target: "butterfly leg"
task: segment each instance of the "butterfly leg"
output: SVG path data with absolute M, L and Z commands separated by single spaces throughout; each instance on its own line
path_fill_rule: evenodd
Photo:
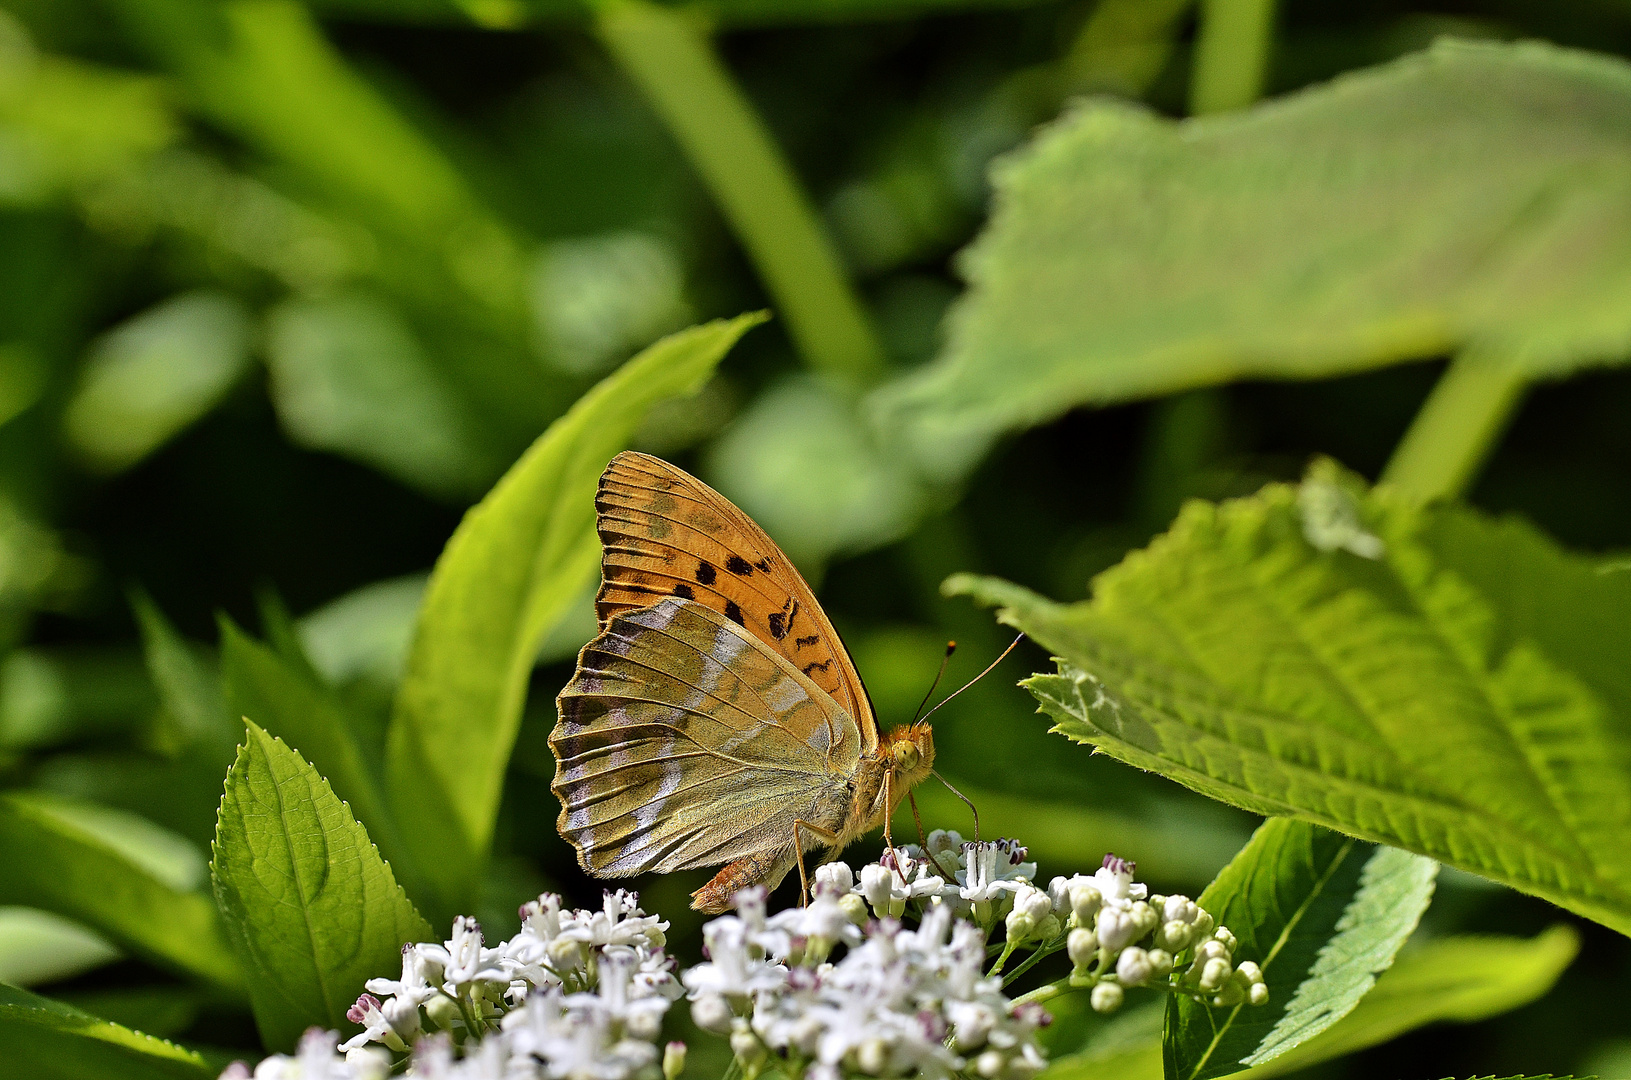
M 801 888 L 800 907 L 808 904 L 810 896 L 809 880 L 804 860 L 804 849 L 800 832 L 801 828 L 817 839 L 834 846 L 839 838 L 836 832 L 818 825 L 796 818 L 793 825 L 794 839 L 794 846 L 800 878 Z

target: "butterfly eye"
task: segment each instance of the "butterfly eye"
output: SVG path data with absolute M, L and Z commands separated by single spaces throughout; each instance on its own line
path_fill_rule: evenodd
M 916 745 L 909 741 L 896 742 L 893 748 L 893 756 L 896 768 L 900 770 L 911 770 L 919 764 L 920 754 Z

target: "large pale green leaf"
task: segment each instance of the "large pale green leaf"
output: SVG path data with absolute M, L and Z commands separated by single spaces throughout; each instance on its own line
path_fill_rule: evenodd
M 0 907 L 0 982 L 25 987 L 69 979 L 112 962 L 122 955 L 119 949 L 78 923 L 38 909 L 25 907 Z
M 1282 818 L 1268 820 L 1197 901 L 1238 936 L 1237 960 L 1255 960 L 1261 967 L 1272 996 L 1268 1004 L 1215 1008 L 1175 994 L 1169 1001 L 1164 1039 L 1165 1074 L 1171 1080 L 1211 1080 L 1272 1059 L 1325 1030 L 1348 1014 L 1389 966 L 1430 902 L 1438 864 L 1395 848 L 1377 847 L 1302 821 Z
M 538 648 L 549 629 L 568 612 L 598 563 L 598 539 L 594 530 L 594 493 L 605 464 L 624 446 L 650 405 L 700 388 L 732 344 L 763 316 L 747 315 L 686 330 L 654 344 L 597 385 L 541 436 L 479 505 L 469 511 L 437 563 L 420 610 L 416 636 L 396 703 L 387 743 L 387 794 L 416 866 L 431 876 L 440 916 L 469 907 L 490 842 L 505 770 L 519 724 L 527 683 Z
M 1262 1080 L 1389 1041 L 1402 1033 L 1435 1022 L 1472 1022 L 1510 1011 L 1536 1000 L 1549 991 L 1579 950 L 1579 936 L 1568 926 L 1557 926 L 1531 939 L 1489 936 L 1440 939 L 1402 952 L 1393 966 L 1377 980 L 1376 985 L 1339 1024 L 1246 1074 L 1255 1080 Z
M 198 1055 L 173 1044 L 112 1023 L 82 1010 L 0 983 L 0 1055 L 6 1075 L 51 1080 L 85 1080 L 92 1077 L 113 1080 L 209 1080 L 219 1073 Z
M 202 884 L 159 840 L 147 837 L 139 819 L 102 808 L 85 806 L 42 794 L 17 791 L 0 797 L 0 903 L 31 906 L 73 919 L 132 954 L 169 969 L 231 989 L 242 987 L 243 978 L 208 894 L 196 887 Z
M 367 835 L 315 769 L 281 741 L 251 722 L 237 760 L 227 778 L 212 866 L 216 899 L 234 946 L 248 974 L 252 1007 L 263 1041 L 270 1050 L 287 1050 L 309 1025 L 339 1030 L 367 979 L 398 967 L 403 943 L 427 939 L 431 929 L 408 900 Z
M 364 757 L 356 736 L 356 721 L 338 696 L 306 671 L 246 635 L 230 621 L 223 618 L 221 644 L 222 680 L 232 710 L 290 744 L 322 775 L 389 857 L 396 855 L 395 830 L 388 813 L 380 783 Z
M 1374 491 L 1324 465 L 1300 486 L 1271 485 L 1252 498 L 1187 506 L 1170 532 L 1096 579 L 1092 601 L 1060 606 L 1006 583 L 965 579 L 947 584 L 1004 605 L 1003 617 L 1060 657 L 1060 672 L 1026 681 L 1062 734 L 1256 813 L 1299 816 L 1360 837 L 1403 847 L 1511 885 L 1625 932 L 1631 932 L 1631 849 L 1625 842 L 1631 808 L 1631 677 L 1622 659 L 1631 647 L 1631 575 L 1602 573 L 1600 561 L 1568 554 L 1517 520 L 1494 521 L 1455 506 L 1421 509 L 1385 488 Z
M 1238 113 L 1180 121 L 1107 100 L 1079 106 L 997 167 L 993 221 L 962 262 L 972 289 L 951 317 L 948 347 L 937 362 L 884 394 L 890 416 L 931 446 L 1037 423 L 1082 404 L 1122 401 L 1245 378 L 1317 378 L 1401 360 L 1463 351 L 1540 376 L 1624 358 L 1631 348 L 1631 69 L 1622 59 L 1545 45 L 1441 41 L 1429 51 Z

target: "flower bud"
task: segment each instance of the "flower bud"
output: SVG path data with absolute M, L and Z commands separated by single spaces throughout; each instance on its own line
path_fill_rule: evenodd
M 1046 942 L 1052 941 L 1059 937 L 1063 930 L 1062 925 L 1058 916 L 1050 912 L 1042 921 L 1036 932 L 1036 939 Z
M 1227 927 L 1218 927 L 1213 934 L 1213 939 L 1222 944 L 1231 957 L 1237 946 L 1237 939 Z
M 1071 909 L 1070 894 L 1070 880 L 1061 876 L 1056 876 L 1050 880 L 1047 889 L 1054 913 L 1062 918 L 1068 917 Z
M 974 1066 L 974 1071 L 980 1076 L 992 1080 L 1001 1076 L 1005 1064 L 1004 1055 L 995 1049 L 985 1051 L 977 1057 Z
M 703 994 L 691 1003 L 691 1013 L 693 1021 L 700 1029 L 716 1034 L 724 1034 L 731 1029 L 734 1014 L 728 1002 L 720 994 Z
M 829 885 L 841 893 L 848 893 L 854 885 L 854 875 L 849 865 L 841 861 L 834 861 L 815 868 L 814 881 L 817 886 Z
M 558 937 L 547 943 L 545 951 L 555 969 L 574 969 L 584 966 L 584 952 L 582 943 L 574 938 Z
M 353 1080 L 386 1080 L 390 1076 L 391 1064 L 390 1054 L 382 1048 L 373 1046 L 361 1046 L 346 1052 L 346 1061 Z
M 1123 986 L 1142 986 L 1153 974 L 1153 966 L 1146 951 L 1136 946 L 1132 946 L 1123 950 L 1118 959 L 1116 967 L 1117 978 Z
M 383 1003 L 381 1010 L 392 1029 L 405 1043 L 411 1044 L 420 1033 L 422 1025 L 419 1011 L 411 999 L 393 997 Z
M 1118 952 L 1139 937 L 1139 928 L 1134 918 L 1130 913 L 1119 908 L 1102 908 L 1098 914 L 1095 925 L 1100 946 L 1112 953 Z
M 733 1054 L 749 1075 L 756 1074 L 766 1057 L 766 1051 L 763 1044 L 744 1019 L 738 1019 L 731 1024 L 730 1044 Z
M 879 919 L 892 917 L 891 904 L 893 896 L 894 875 L 892 869 L 876 863 L 863 866 L 860 876 L 860 886 L 862 894 Z
M 1248 960 L 1236 964 L 1236 971 L 1248 985 L 1260 984 L 1264 981 L 1260 967 L 1256 962 Z
M 1152 969 L 1152 978 L 1165 979 L 1172 971 L 1174 967 L 1174 956 L 1169 952 L 1162 949 L 1151 949 L 1146 953 Z
M 1158 905 L 1163 922 L 1177 922 L 1187 925 L 1193 924 L 1199 916 L 1201 910 L 1193 901 L 1183 895 L 1173 895 L 1160 898 L 1162 902 Z M 1152 898 L 1153 905 L 1156 898 Z
M 1072 918 L 1077 926 L 1087 927 L 1092 925 L 1094 917 L 1102 907 L 1102 895 L 1094 884 L 1087 878 L 1074 879 L 1069 887 L 1069 894 Z
M 664 1080 L 676 1080 L 683 1073 L 687 1054 L 687 1047 L 684 1042 L 676 1041 L 669 1041 L 666 1046 L 663 1054 L 661 1067 Z
M 1210 992 L 1218 990 L 1229 978 L 1232 973 L 1232 966 L 1228 960 L 1220 958 L 1213 958 L 1206 961 L 1202 969 L 1198 983 L 1200 989 Z
M 438 1030 L 449 1031 L 455 1022 L 462 1019 L 458 1003 L 445 994 L 436 994 L 425 1003 L 425 1014 Z
M 1229 951 L 1223 943 L 1216 940 L 1210 939 L 1202 942 L 1196 949 L 1195 960 L 1197 967 L 1203 966 L 1208 961 L 1215 959 L 1229 960 Z
M 662 1015 L 649 1011 L 638 1011 L 628 1015 L 625 1025 L 626 1034 L 631 1037 L 647 1041 L 654 1041 L 661 1032 Z
M 840 907 L 844 912 L 849 921 L 858 926 L 865 926 L 871 917 L 866 901 L 863 897 L 854 893 L 847 893 L 837 900 Z
M 1154 940 L 1156 945 L 1173 952 L 1179 952 L 1188 947 L 1193 937 L 1193 928 L 1191 924 L 1176 920 L 1165 922 L 1157 931 Z
M 1090 1004 L 1094 1011 L 1105 1014 L 1116 1011 L 1122 1003 L 1124 998 L 1124 992 L 1119 985 L 1109 982 L 1101 982 L 1094 986 L 1090 994 Z
M 1252 983 L 1247 994 L 1249 1003 L 1254 1006 L 1260 1006 L 1267 1003 L 1269 999 L 1269 991 L 1266 985 L 1261 982 Z
M 1077 974 L 1084 972 L 1093 961 L 1098 952 L 1099 944 L 1096 934 L 1091 930 L 1079 927 L 1070 931 L 1067 940 L 1067 953 Z
M 1006 917 L 1006 928 L 1009 942 L 1016 945 L 1037 937 L 1042 921 L 1052 915 L 1052 901 L 1046 893 L 1030 885 L 1021 885 L 1014 895 L 1012 908 Z
M 1246 997 L 1246 992 L 1240 983 L 1232 979 L 1222 986 L 1219 991 L 1211 1000 L 1211 1004 L 1216 1007 L 1229 1007 L 1240 1004 Z
M 1160 921 L 1159 914 L 1151 905 L 1144 901 L 1133 902 L 1128 910 L 1138 930 L 1138 937 L 1142 938 L 1158 927 Z
M 882 1038 L 875 1037 L 864 1040 L 856 1050 L 856 1059 L 861 1072 L 874 1076 L 884 1076 L 888 1070 L 890 1057 L 888 1044 Z
M 1203 909 L 1198 909 L 1198 914 L 1192 924 L 1196 937 L 1202 937 L 1211 934 L 1215 926 L 1215 921 L 1212 915 Z

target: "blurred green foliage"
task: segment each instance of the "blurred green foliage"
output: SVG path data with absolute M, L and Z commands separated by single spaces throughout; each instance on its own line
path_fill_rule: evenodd
M 1245 495 L 1327 453 L 1363 474 L 1525 515 L 1567 545 L 1600 554 L 1631 545 L 1631 375 L 1604 367 L 1544 386 L 1530 380 L 1624 361 L 1625 147 L 1631 8 L 1614 0 L 1464 0 L 1431 8 L 1387 0 L 1336 7 L 1285 0 L 720 0 L 665 4 L 563 0 L 5 0 L 0 21 L 0 785 L 0 978 L 48 989 L 0 1001 L 0 1054 L 160 1076 L 209 1075 L 200 1061 L 113 1024 L 248 1055 L 258 1046 L 235 953 L 202 873 L 245 714 L 300 753 L 285 765 L 325 777 L 324 821 L 353 840 L 359 822 L 433 923 L 473 908 L 497 934 L 541 887 L 598 896 L 553 828 L 551 702 L 594 624 L 587 605 L 589 492 L 604 458 L 629 441 L 694 469 L 763 523 L 816 584 L 888 723 L 908 719 L 951 637 L 957 686 L 1008 643 L 987 613 L 938 591 L 954 571 L 998 575 L 1065 601 L 1168 525 L 1186 499 Z M 1544 902 L 1447 873 L 1414 947 L 1466 973 L 1464 1007 L 1406 952 L 1347 1021 L 1293 1052 L 1314 1077 L 1562 1071 L 1621 1053 L 1631 1031 L 1615 996 L 1631 965 L 1624 937 L 1582 919 L 1583 957 L 1539 934 L 1561 915 Z M 1198 891 L 1250 835 L 1253 817 L 1050 736 L 1016 681 L 1048 660 L 1031 643 L 935 716 L 941 767 L 980 805 L 984 824 L 1029 841 L 1046 874 L 1090 867 L 1109 847 L 1140 861 L 1157 884 Z M 1592 606 L 1620 590 L 1623 563 L 1590 555 L 1605 589 L 1562 573 L 1534 583 L 1482 529 L 1554 558 L 1527 530 L 1451 516 L 1437 528 L 1505 618 L 1578 645 L 1594 684 L 1617 685 L 1625 641 Z M 618 365 L 680 326 L 767 307 L 776 318 L 734 349 Z M 1088 1018 L 1058 1026 L 1079 1066 L 1149 1069 L 1149 1031 L 1119 1033 Z M 640 883 L 683 949 L 693 927 L 680 877 Z M 464 513 L 520 458 L 523 465 L 459 534 L 487 554 L 435 564 Z M 925 824 L 968 828 L 961 802 L 924 790 Z M 45 1042 L 16 1044 L 7 1018 L 49 1016 Z M 1522 850 L 1473 867 L 1527 886 Z M 1393 1037 L 1430 1019 L 1478 1020 L 1512 1007 L 1502 1020 Z M 1530 980 L 1502 984 L 1489 957 L 1500 949 Z M 1242 626 L 1195 594 L 1195 621 Z M 1256 97 L 1309 92 L 1236 115 Z

